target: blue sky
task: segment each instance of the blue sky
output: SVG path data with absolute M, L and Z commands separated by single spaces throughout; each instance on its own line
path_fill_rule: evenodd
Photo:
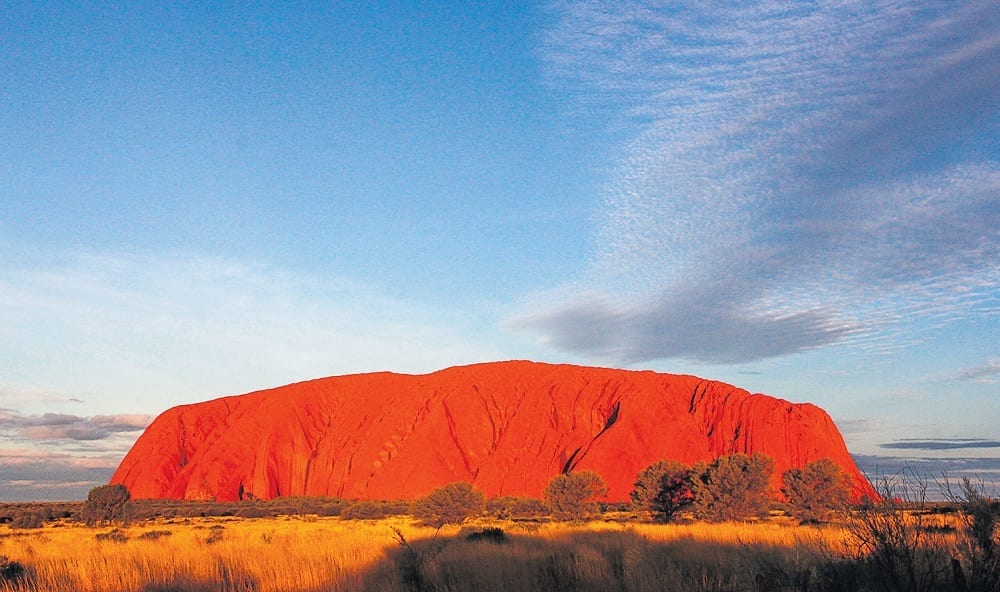
M 998 343 L 1000 188 L 1000 14 L 992 2 L 934 3 L 859 2 L 674 4 L 594 1 L 479 6 L 307 4 L 295 7 L 206 3 L 177 6 L 6 3 L 0 11 L 0 488 L 0 499 L 73 499 L 105 480 L 149 418 L 171 406 L 328 375 L 381 370 L 428 372 L 455 364 L 521 358 L 696 374 L 828 409 L 863 463 L 889 468 L 905 459 L 928 470 L 1000 476 L 1000 347 Z

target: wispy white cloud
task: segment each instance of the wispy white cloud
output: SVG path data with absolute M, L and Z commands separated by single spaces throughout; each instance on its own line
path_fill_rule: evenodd
M 1000 17 L 990 1 L 901 5 L 893 2 L 745 3 L 717 2 L 693 5 L 587 2 L 555 5 L 560 18 L 544 44 L 551 78 L 598 112 L 625 113 L 617 123 L 634 138 L 624 146 L 618 174 L 609 181 L 600 251 L 590 276 L 543 304 L 529 307 L 511 324 L 536 331 L 554 348 L 632 362 L 673 356 L 711 362 L 739 362 L 787 354 L 844 342 L 870 343 L 899 329 L 899 319 L 956 315 L 992 308 L 1000 280 L 1000 165 L 995 151 L 1000 97 L 995 81 L 1000 78 Z
M 376 290 L 338 278 L 295 274 L 268 266 L 185 253 L 149 255 L 116 254 L 60 256 L 25 264 L 16 259 L 0 260 L 0 375 L 8 391 L 70 392 L 87 400 L 89 412 L 105 413 L 158 411 L 172 405 L 338 373 L 381 370 L 432 371 L 444 364 L 478 361 L 498 356 L 489 345 L 464 332 L 471 331 L 456 320 L 452 311 L 437 311 L 379 295 Z M 42 402 L 21 397 L 18 407 L 21 411 L 38 410 Z M 52 383 L 38 384 L 39 377 L 51 377 Z M 59 373 L 46 371 L 57 365 Z
M 970 381 L 989 384 L 1000 382 L 1000 358 L 992 358 L 983 364 L 962 369 L 952 375 L 950 379 L 954 381 Z
M 40 389 L 22 389 L 7 387 L 0 384 L 0 400 L 8 404 L 29 402 L 48 403 L 83 403 L 81 399 L 64 395 L 56 392 Z

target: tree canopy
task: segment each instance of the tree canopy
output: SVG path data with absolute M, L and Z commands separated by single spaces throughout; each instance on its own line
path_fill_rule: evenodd
M 426 496 L 417 500 L 414 504 L 413 509 L 414 516 L 426 524 L 438 528 L 446 524 L 460 524 L 470 517 L 483 513 L 485 506 L 485 499 L 482 493 L 475 490 L 471 484 L 466 482 L 457 482 L 448 484 L 431 492 Z
M 592 471 L 583 471 L 557 475 L 550 481 L 544 492 L 544 496 L 555 517 L 566 520 L 579 520 L 584 519 L 596 513 L 599 509 L 597 499 L 607 494 L 608 489 L 603 479 L 596 473 Z
M 660 521 L 669 521 L 679 511 L 693 503 L 694 499 L 692 488 L 692 468 L 674 460 L 663 459 L 645 468 L 638 474 L 631 496 L 633 504 L 637 507 L 654 513 Z
M 130 499 L 130 493 L 124 485 L 117 484 L 96 487 L 90 490 L 81 512 L 82 519 L 89 525 L 99 524 L 109 522 L 125 522 L 128 518 L 128 503 Z
M 774 471 L 774 461 L 770 457 L 757 453 L 750 455 L 738 453 L 718 458 L 710 464 L 703 464 L 694 468 L 696 475 L 692 483 L 694 499 L 692 507 L 697 518 L 712 521 L 738 520 L 753 516 L 762 516 L 766 514 L 770 501 L 769 488 L 770 478 Z
M 845 508 L 850 502 L 851 483 L 849 478 L 838 465 L 829 459 L 821 459 L 806 464 L 801 468 L 791 468 L 782 475 L 783 486 L 782 491 L 785 496 L 789 512 L 794 516 L 804 521 L 820 520 L 830 511 Z

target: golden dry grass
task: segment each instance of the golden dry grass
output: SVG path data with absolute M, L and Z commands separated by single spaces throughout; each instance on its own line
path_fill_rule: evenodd
M 510 523 L 481 523 L 503 527 L 512 540 L 507 546 L 467 542 L 456 527 L 446 527 L 439 532 L 415 524 L 407 517 L 364 522 L 306 516 L 257 519 L 211 518 L 144 523 L 121 529 L 126 541 L 98 540 L 97 535 L 111 528 L 94 529 L 72 524 L 49 525 L 38 530 L 12 530 L 0 526 L 0 554 L 25 566 L 29 574 L 18 586 L 0 582 L 0 590 L 126 592 L 198 592 L 214 590 L 261 592 L 377 590 L 394 591 L 417 587 L 404 569 L 411 563 L 439 589 L 512 590 L 545 590 L 557 583 L 575 590 L 604 590 L 609 584 L 624 590 L 659 590 L 682 589 L 723 590 L 753 587 L 752 575 L 761 563 L 778 562 L 789 570 L 810 569 L 801 556 L 804 551 L 850 555 L 849 533 L 841 526 L 798 526 L 787 522 L 658 524 L 605 522 L 583 524 L 543 523 L 529 530 Z M 170 532 L 155 539 L 139 538 L 150 532 Z M 401 547 L 395 529 L 405 537 L 410 547 Z M 694 581 L 697 588 L 684 588 Z
M 324 519 L 277 518 L 248 520 L 230 519 L 195 519 L 181 523 L 146 524 L 120 529 L 129 538 L 124 542 L 97 539 L 95 535 L 111 530 L 86 528 L 78 525 L 50 526 L 39 530 L 0 532 L 0 554 L 27 567 L 34 574 L 27 589 L 54 592 L 86 590 L 100 591 L 185 590 L 219 589 L 216 584 L 224 584 L 226 588 L 256 590 L 261 592 L 297 590 L 357 590 L 360 586 L 359 575 L 381 559 L 386 549 L 397 546 L 391 526 L 399 527 L 414 538 L 433 533 L 402 520 L 371 522 Z M 166 531 L 172 534 L 154 539 L 140 540 L 142 533 L 151 531 Z

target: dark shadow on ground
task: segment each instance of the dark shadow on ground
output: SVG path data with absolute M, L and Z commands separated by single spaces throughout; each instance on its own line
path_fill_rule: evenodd
M 467 533 L 454 537 L 408 541 L 387 553 L 386 558 L 363 575 L 364 591 L 446 592 L 450 591 L 575 592 L 633 592 L 656 591 L 713 592 L 850 591 L 865 590 L 861 565 L 842 565 L 832 561 L 823 549 L 789 548 L 760 545 L 723 544 L 686 539 L 657 543 L 628 530 L 600 532 L 576 532 L 553 537 L 506 534 L 502 537 L 483 536 L 470 540 Z

